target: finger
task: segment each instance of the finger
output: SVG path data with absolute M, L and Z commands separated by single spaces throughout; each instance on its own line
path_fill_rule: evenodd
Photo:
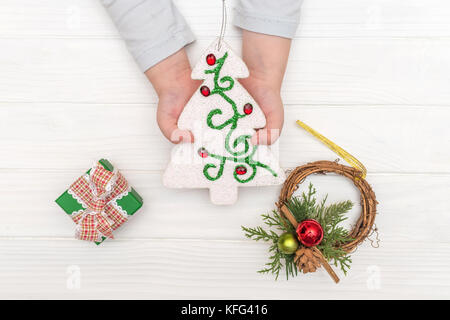
M 178 128 L 177 123 L 177 119 L 170 115 L 163 113 L 158 113 L 157 121 L 160 129 L 164 136 L 171 142 L 176 144 L 181 142 L 192 143 L 194 140 L 193 134 L 188 130 L 182 130 Z
M 266 126 L 263 128 L 258 130 L 252 137 L 251 142 L 255 145 L 259 144 L 264 145 L 270 145 L 276 142 L 280 135 L 283 126 L 284 118 L 283 110 L 276 112 L 269 113 L 271 114 L 266 115 Z
M 194 138 L 192 132 L 188 130 L 182 130 L 177 127 L 172 131 L 170 138 L 169 139 L 171 142 L 176 144 L 181 142 L 186 143 L 192 143 L 194 142 Z

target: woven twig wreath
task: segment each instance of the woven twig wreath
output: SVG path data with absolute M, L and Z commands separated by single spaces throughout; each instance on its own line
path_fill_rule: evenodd
M 352 180 L 355 186 L 359 189 L 361 196 L 361 203 L 362 211 L 360 216 L 349 235 L 349 241 L 338 246 L 347 252 L 351 252 L 355 250 L 357 246 L 367 238 L 371 231 L 374 224 L 377 203 L 375 194 L 371 187 L 365 179 L 361 177 L 362 172 L 352 167 L 346 166 L 330 161 L 316 161 L 296 168 L 292 171 L 284 183 L 282 188 L 277 206 L 280 210 L 287 200 L 291 198 L 293 194 L 306 177 L 312 174 L 324 174 L 332 172 L 346 177 Z

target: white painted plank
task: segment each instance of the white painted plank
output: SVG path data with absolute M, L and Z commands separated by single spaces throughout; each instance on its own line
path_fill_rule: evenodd
M 450 276 L 447 269 L 450 259 L 447 243 L 428 243 L 417 241 L 387 243 L 377 250 L 365 245 L 353 255 L 353 264 L 348 277 L 343 277 L 340 285 L 335 285 L 322 268 L 313 274 L 301 275 L 295 279 L 287 281 L 283 279 L 276 281 L 269 275 L 262 275 L 255 273 L 267 260 L 267 246 L 249 241 L 242 242 L 169 240 L 118 241 L 98 248 L 74 241 L 54 240 L 0 240 L 0 298 L 78 299 L 82 298 L 171 299 L 183 298 L 196 299 L 298 299 L 299 290 L 308 292 L 308 299 L 361 299 L 450 298 Z M 79 289 L 74 288 L 78 274 L 80 281 Z
M 437 39 L 433 40 L 421 39 L 363 39 L 359 40 L 347 39 L 304 39 L 294 42 L 282 92 L 286 104 L 365 105 L 393 104 L 432 105 L 449 105 L 450 93 L 448 89 L 450 69 L 450 39 Z M 150 84 L 138 69 L 121 40 L 89 39 L 0 39 L 0 67 L 2 74 L 0 81 L 0 102 L 52 102 L 135 103 L 157 103 L 157 98 Z M 188 48 L 191 59 L 194 63 L 211 40 L 199 40 Z M 240 39 L 232 39 L 229 44 L 240 52 Z
M 164 188 L 161 183 L 161 172 L 151 173 L 129 171 L 124 171 L 125 176 L 145 200 L 145 205 L 124 227 L 117 231 L 117 239 L 217 239 L 240 240 L 245 239 L 240 226 L 257 226 L 262 224 L 260 215 L 275 208 L 274 204 L 278 198 L 280 187 L 248 188 L 240 188 L 238 203 L 232 206 L 215 206 L 211 204 L 206 190 L 180 190 Z M 429 243 L 450 241 L 450 218 L 448 214 L 450 185 L 450 175 L 369 175 L 368 180 L 375 190 L 379 204 L 376 221 L 383 241 L 423 241 Z M 1 214 L 0 237 L 55 237 L 74 238 L 74 224 L 53 201 L 82 173 L 72 172 L 54 172 L 8 171 L 0 173 Z M 300 191 L 305 190 L 311 181 L 319 191 L 318 198 L 322 198 L 328 193 L 330 203 L 347 200 L 353 201 L 356 205 L 348 215 L 347 227 L 356 220 L 360 213 L 359 194 L 350 181 L 340 177 L 330 176 L 313 176 L 302 185 Z
M 450 35 L 450 8 L 446 0 L 346 0 L 342 1 L 326 0 L 305 0 L 302 8 L 301 23 L 296 38 L 307 37 L 445 37 Z M 98 0 L 42 0 L 38 2 L 31 0 L 2 0 L 0 4 L 0 37 L 118 37 L 117 32 Z M 194 32 L 199 38 L 210 37 L 218 33 L 221 14 L 220 1 L 201 0 L 191 1 L 175 0 L 176 4 L 187 20 Z M 240 37 L 240 31 L 230 25 L 226 33 L 230 37 Z M 235 1 L 228 0 L 229 14 L 232 18 Z
M 94 158 L 107 157 L 116 162 L 124 169 L 141 170 L 163 170 L 166 166 L 172 146 L 161 134 L 156 124 L 155 107 L 147 105 L 132 105 L 57 104 L 0 104 L 0 168 L 73 169 L 83 170 Z M 274 152 L 279 152 L 282 166 L 286 167 L 294 167 L 306 162 L 322 159 L 334 160 L 339 157 L 295 124 L 296 119 L 302 120 L 359 158 L 371 172 L 449 172 L 450 149 L 442 147 L 450 144 L 450 134 L 448 130 L 449 108 L 439 107 L 397 107 L 393 106 L 364 108 L 360 107 L 307 107 L 288 105 L 286 109 L 284 130 L 279 145 L 274 146 Z

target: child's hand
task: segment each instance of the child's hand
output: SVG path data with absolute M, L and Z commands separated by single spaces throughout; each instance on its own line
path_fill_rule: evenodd
M 271 84 L 254 76 L 250 76 L 249 78 L 241 79 L 241 82 L 246 89 L 259 105 L 266 117 L 266 126 L 263 128 L 258 130 L 253 136 L 251 140 L 253 144 L 272 144 L 278 139 L 282 129 L 284 120 L 284 112 L 283 105 L 279 90 Z
M 284 111 L 280 91 L 288 59 L 291 41 L 290 39 L 243 30 L 243 58 L 249 69 L 250 73 L 250 77 L 239 80 L 243 85 L 261 107 L 266 117 L 266 127 L 257 131 L 257 132 L 252 138 L 252 143 L 257 144 L 272 144 L 277 140 L 281 132 L 283 126 L 284 116 Z
M 149 69 L 145 73 L 153 85 L 158 95 L 159 99 L 157 113 L 157 122 L 162 132 L 167 139 L 174 143 L 185 142 L 193 142 L 193 136 L 191 132 L 186 130 L 181 130 L 177 127 L 177 123 L 179 116 L 196 89 L 200 86 L 201 81 L 196 81 L 191 78 L 191 68 L 184 49 L 182 49 Z

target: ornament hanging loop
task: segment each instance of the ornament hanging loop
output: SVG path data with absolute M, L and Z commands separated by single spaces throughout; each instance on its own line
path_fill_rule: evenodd
M 217 44 L 217 50 L 219 51 L 221 49 L 223 40 L 224 39 L 227 23 L 227 15 L 226 0 L 222 0 L 222 20 L 219 38 L 219 40 Z
M 371 246 L 374 248 L 378 248 L 380 247 L 380 243 L 381 241 L 379 237 L 378 229 L 375 223 L 374 226 L 372 228 L 371 232 L 367 237 L 371 243 Z M 375 232 L 375 239 L 370 238 L 374 235 L 374 234 Z

